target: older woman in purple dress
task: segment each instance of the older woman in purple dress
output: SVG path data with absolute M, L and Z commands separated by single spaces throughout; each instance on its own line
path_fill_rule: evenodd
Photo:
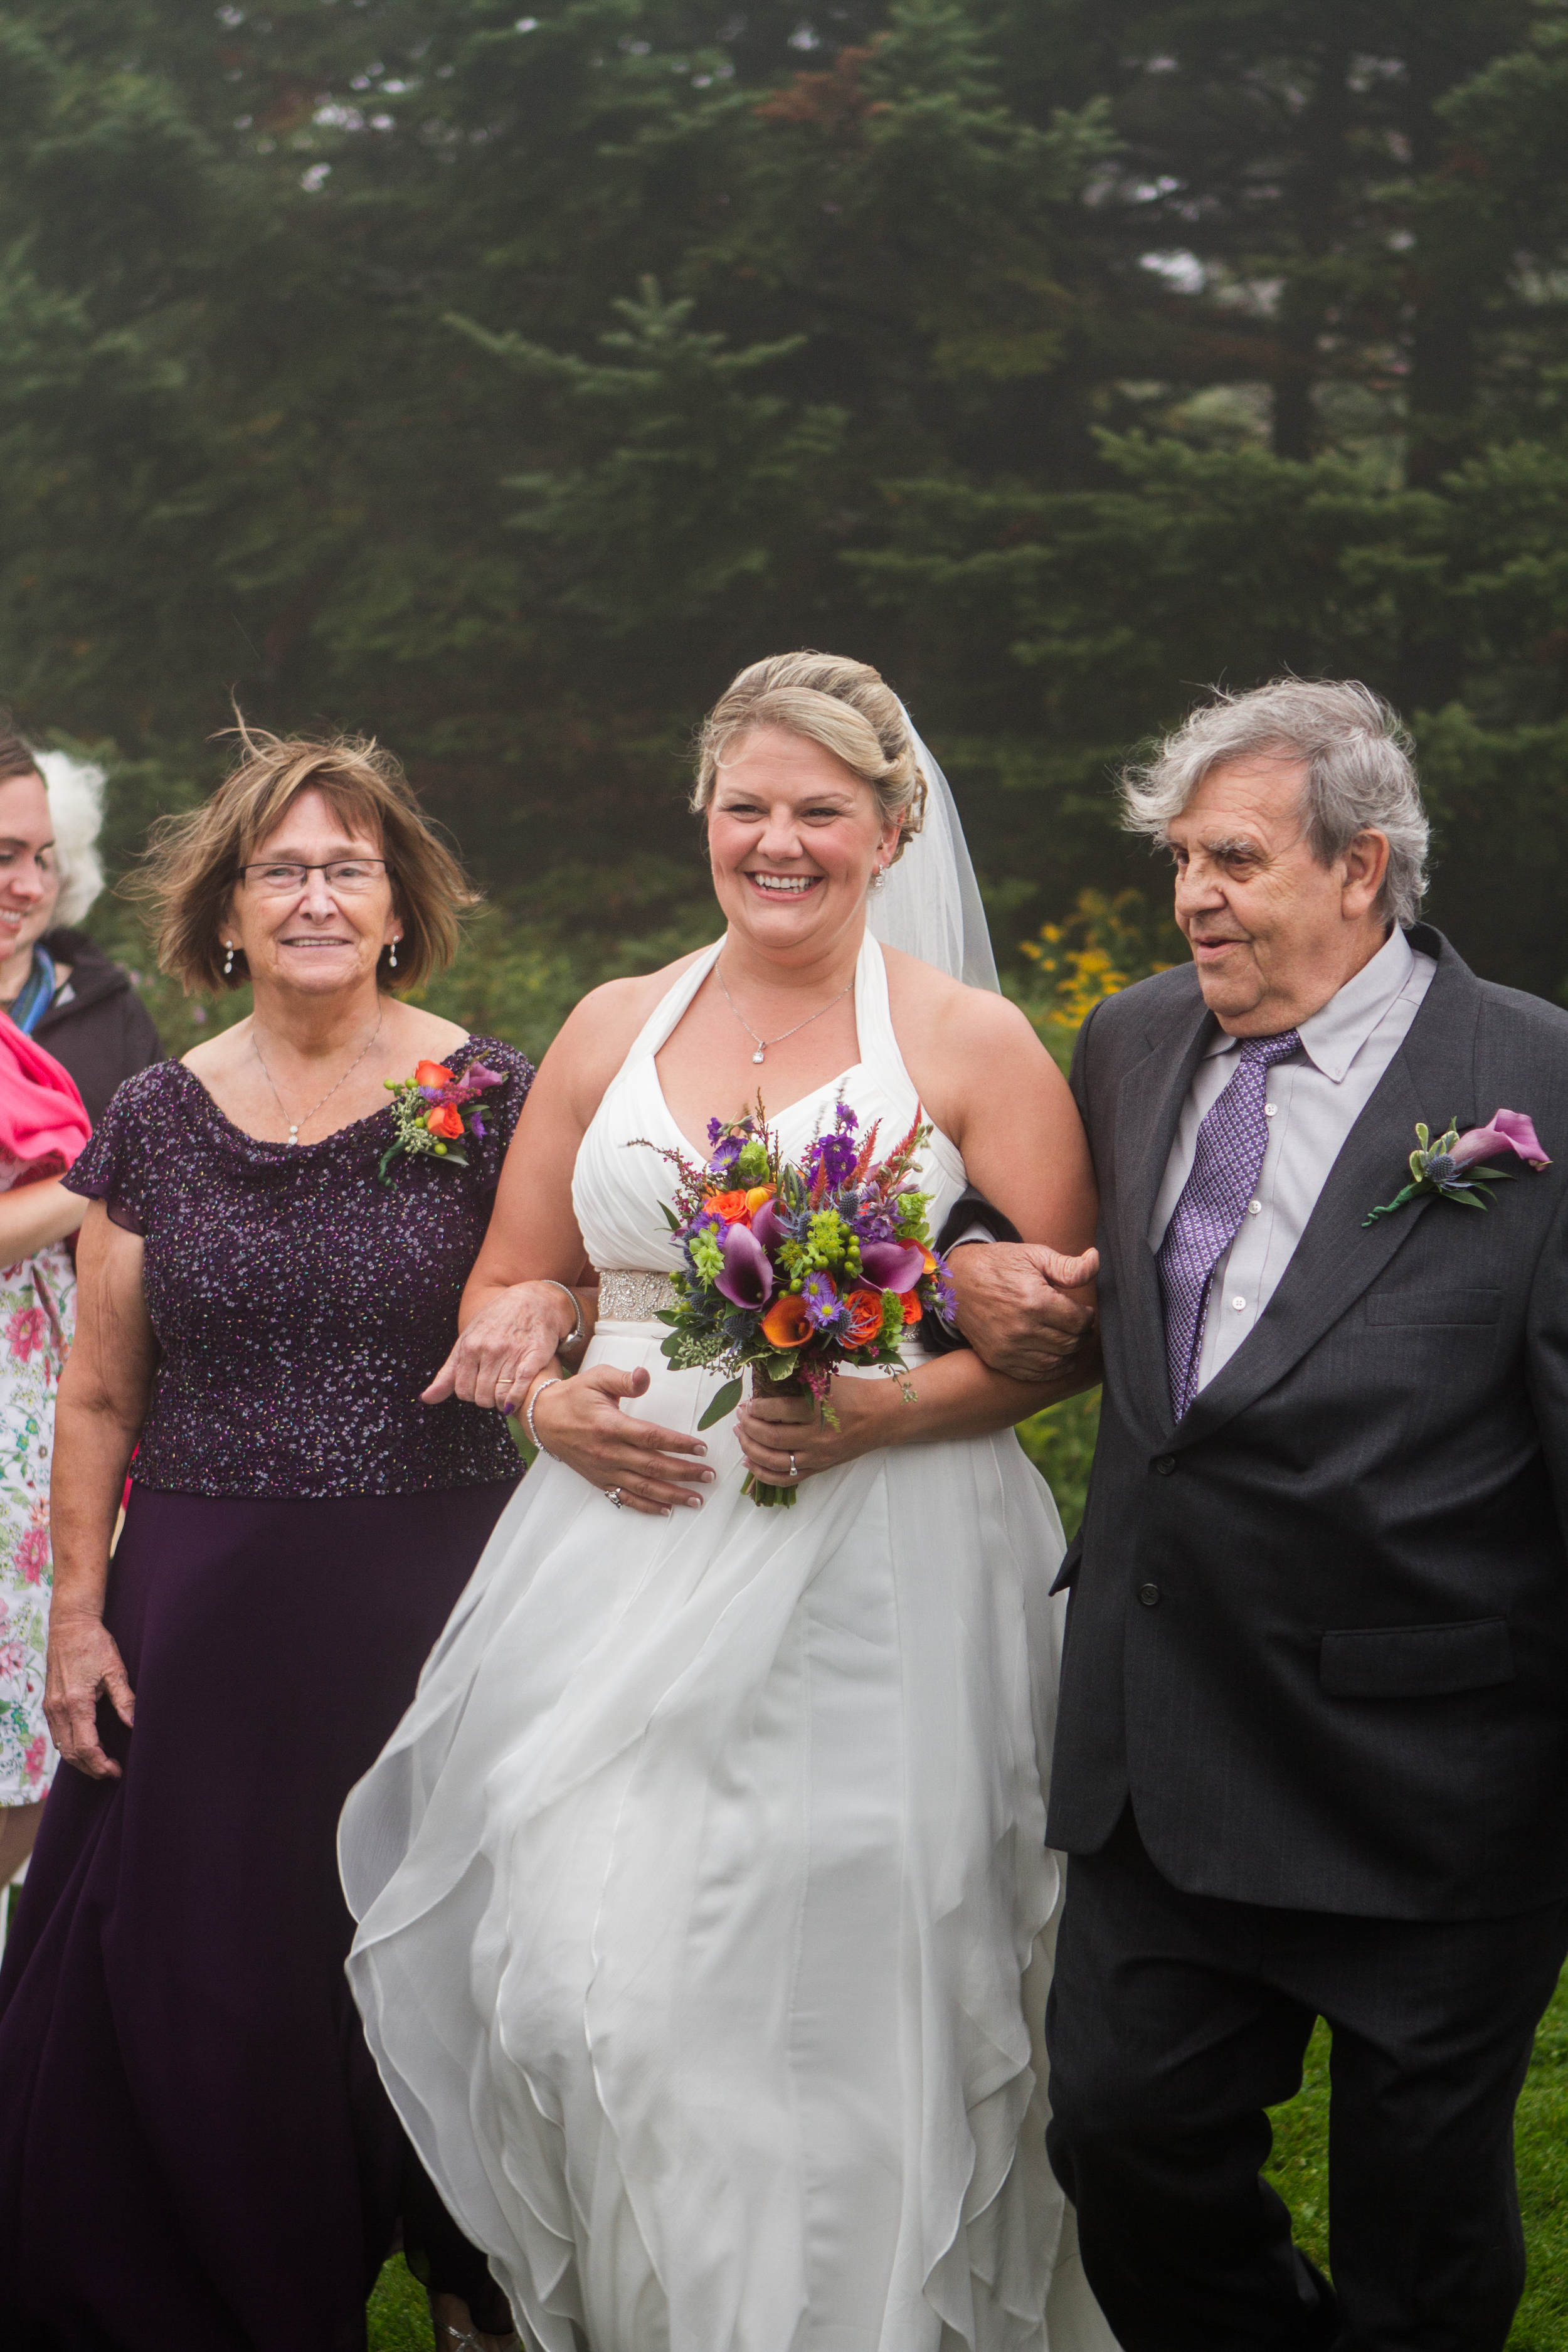
M 521 1055 L 396 999 L 451 953 L 465 886 L 392 762 L 367 746 L 247 740 L 241 765 L 206 806 L 169 829 L 154 859 L 163 964 L 193 984 L 253 983 L 255 1012 L 192 1052 L 127 1080 L 68 1181 L 92 1202 L 80 1234 L 80 1324 L 60 1397 L 54 1491 L 57 1576 L 47 1706 L 62 1759 L 0 1982 L 0 2344 L 74 2352 L 349 2352 L 364 2343 L 364 2300 L 398 2228 L 429 2284 L 441 2352 L 514 2343 L 505 2301 L 418 2171 L 369 2060 L 342 1972 L 351 1926 L 334 1873 L 334 1828 L 345 1794 L 382 1748 L 521 1468 L 501 1414 L 469 1402 L 420 1403 L 456 1339 L 457 1307 L 532 1071 Z M 468 1098 L 390 1160 L 414 1098 L 386 1094 L 433 1061 Z M 111 1564 L 111 1538 L 129 1464 L 132 1492 Z

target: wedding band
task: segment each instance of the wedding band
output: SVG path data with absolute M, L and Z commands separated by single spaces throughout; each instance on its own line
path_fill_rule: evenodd
M 792 1480 L 798 1481 L 799 1475 L 794 1452 L 789 1453 L 790 1470 Z
M 624 1507 L 622 1489 L 617 1486 L 605 1491 L 606 1498 L 615 1507 L 618 1509 Z

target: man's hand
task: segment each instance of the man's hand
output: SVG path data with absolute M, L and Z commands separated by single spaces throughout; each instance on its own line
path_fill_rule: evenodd
M 1092 1296 L 1078 1298 L 1068 1294 L 1086 1291 L 1098 1275 L 1099 1254 L 1093 1249 L 1070 1259 L 1044 1244 L 999 1243 L 956 1247 L 948 1259 L 957 1298 L 957 1328 L 988 1367 L 1020 1381 L 1037 1382 L 1061 1372 L 1084 1349 L 1095 1326 Z
M 552 1358 L 576 1321 L 573 1306 L 561 1288 L 548 1282 L 527 1282 L 502 1291 L 475 1314 L 420 1402 L 431 1406 L 455 1394 L 464 1402 L 512 1413 L 520 1410 L 531 1380 Z

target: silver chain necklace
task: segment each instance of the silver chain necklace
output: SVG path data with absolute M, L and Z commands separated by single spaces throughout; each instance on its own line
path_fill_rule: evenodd
M 763 1064 L 767 1048 L 784 1042 L 822 1016 L 850 992 L 855 984 L 854 977 L 834 999 L 790 1030 L 773 1039 L 765 1040 L 756 1033 L 739 1013 L 724 982 L 720 962 L 716 961 L 713 970 L 725 1000 L 738 1023 L 753 1040 L 757 1049 L 751 1057 L 754 1065 Z
M 376 1028 L 360 1053 L 338 1080 L 311 1108 L 296 1120 L 291 1118 L 262 1055 L 253 1028 L 252 1042 L 253 1051 L 284 1120 L 289 1126 L 288 1143 L 292 1146 L 298 1144 L 300 1127 L 310 1122 L 347 1082 L 372 1051 L 382 1032 L 384 1015 L 379 1013 Z

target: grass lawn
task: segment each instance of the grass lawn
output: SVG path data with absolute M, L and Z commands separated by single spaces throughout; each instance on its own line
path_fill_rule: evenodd
M 1518 2116 L 1517 2154 L 1531 2270 L 1525 2293 L 1510 2341 L 1510 2352 L 1561 2352 L 1568 2343 L 1568 1979 L 1567 1972 L 1542 2026 Z M 1275 2144 L 1268 2173 L 1292 2210 L 1298 2242 L 1321 2266 L 1329 2271 L 1327 2167 L 1328 2035 L 1321 2025 L 1310 2046 L 1303 2088 L 1295 2100 L 1273 2111 Z M 370 2308 L 370 2352 L 433 2352 L 423 2294 L 398 2261 L 387 2265 Z

